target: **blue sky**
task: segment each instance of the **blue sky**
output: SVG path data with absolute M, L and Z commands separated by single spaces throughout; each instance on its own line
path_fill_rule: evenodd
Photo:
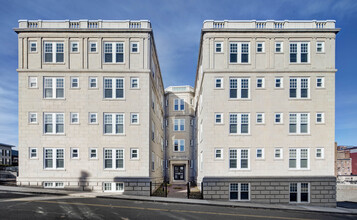
M 355 67 L 357 46 L 356 42 L 357 36 L 357 0 L 351 0 L 255 0 L 244 1 L 212 0 L 153 0 L 147 1 L 125 0 L 100 0 L 95 1 L 83 0 L 79 1 L 73 0 L 1 0 L 0 15 L 0 40 L 2 44 L 0 51 L 0 143 L 17 145 L 18 141 L 17 72 L 17 36 L 13 29 L 18 26 L 18 19 L 62 20 L 67 19 L 81 19 L 126 20 L 149 19 L 152 23 L 165 87 L 173 85 L 194 85 L 195 75 L 202 22 L 207 19 L 222 20 L 265 20 L 269 19 L 280 20 L 312 20 L 335 19 L 337 27 L 342 29 L 337 37 L 336 54 L 336 67 L 338 71 L 336 75 L 336 139 L 339 145 L 357 145 L 357 97 L 356 88 L 357 72 Z

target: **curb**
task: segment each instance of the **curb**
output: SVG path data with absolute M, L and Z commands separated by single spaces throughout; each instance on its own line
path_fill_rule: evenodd
M 20 191 L 10 190 L 6 190 L 0 189 L 0 192 L 4 192 L 19 193 L 25 193 L 40 194 L 58 195 L 59 196 L 67 196 L 71 194 L 69 193 L 62 193 L 52 192 L 48 192 L 32 191 Z
M 357 209 L 356 212 L 349 212 L 346 210 L 337 211 L 321 210 L 299 209 L 294 208 L 294 206 L 288 207 L 264 207 L 264 204 L 258 204 L 262 206 L 258 206 L 251 205 L 235 204 L 219 204 L 200 202 L 190 202 L 189 199 L 186 201 L 176 201 L 160 199 L 153 199 L 153 197 L 145 198 L 122 197 L 104 196 L 96 196 L 96 198 L 115 199 L 125 200 L 140 201 L 147 201 L 152 202 L 167 203 L 188 204 L 197 205 L 216 206 L 221 207 L 242 208 L 260 209 L 271 210 L 281 210 L 297 212 L 301 212 L 322 213 L 328 213 L 342 215 L 357 215 Z M 165 198 L 163 197 L 157 197 L 160 198 Z M 204 201 L 208 201 L 206 200 L 201 200 Z M 196 201 L 198 200 L 193 200 Z

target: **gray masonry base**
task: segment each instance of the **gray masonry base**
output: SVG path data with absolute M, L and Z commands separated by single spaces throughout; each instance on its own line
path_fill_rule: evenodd
M 150 182 L 153 181 L 149 178 L 133 177 L 116 177 L 110 180 L 104 179 L 103 180 L 97 179 L 85 179 L 87 180 L 79 179 L 59 179 L 55 178 L 47 179 L 41 178 L 41 180 L 37 179 L 29 179 L 25 178 L 17 179 L 17 186 L 25 186 L 39 188 L 43 188 L 43 182 L 64 182 L 64 190 L 92 191 L 97 192 L 103 192 L 103 182 L 124 182 L 124 191 L 120 194 L 127 195 L 131 195 L 150 196 Z M 154 187 L 158 184 L 152 184 L 153 186 L 152 193 L 155 189 Z M 118 193 L 116 192 L 108 192 L 108 194 L 113 193 Z M 55 189 L 61 189 L 60 187 Z
M 250 183 L 250 200 L 249 202 L 264 203 L 289 204 L 289 183 L 296 183 L 305 182 L 309 183 L 310 191 L 309 205 L 332 207 L 336 207 L 336 177 L 253 177 L 206 177 L 202 179 L 203 185 L 203 198 L 209 200 L 229 200 L 229 189 L 230 183 Z

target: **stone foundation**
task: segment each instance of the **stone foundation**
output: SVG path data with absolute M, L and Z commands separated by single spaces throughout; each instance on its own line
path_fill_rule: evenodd
M 250 183 L 250 200 L 245 202 L 267 203 L 288 204 L 305 204 L 330 207 L 336 207 L 336 177 L 260 177 L 206 177 L 202 179 L 203 185 L 203 198 L 209 200 L 229 200 L 229 189 L 230 183 Z M 305 182 L 309 183 L 310 190 L 309 203 L 290 203 L 289 183 L 298 183 Z

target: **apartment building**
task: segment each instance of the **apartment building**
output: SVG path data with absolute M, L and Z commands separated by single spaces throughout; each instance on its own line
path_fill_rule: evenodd
M 0 143 L 0 165 L 12 165 L 12 149 L 14 146 L 6 144 Z
M 150 195 L 150 183 L 163 182 L 163 167 L 164 153 L 163 148 L 164 132 L 163 128 L 164 114 L 164 89 L 155 44 L 154 37 L 150 22 L 145 20 L 135 21 L 107 21 L 103 20 L 91 21 L 86 20 L 70 21 L 37 21 L 19 20 L 19 27 L 14 30 L 18 34 L 19 116 L 19 174 L 17 185 L 53 188 L 65 188 L 111 192 L 120 192 L 125 194 Z
M 195 114 L 193 106 L 194 90 L 191 86 L 171 86 L 165 89 L 165 115 L 166 137 L 166 154 L 165 169 L 166 180 L 173 184 L 178 183 L 185 183 L 189 181 L 195 181 L 196 173 L 196 155 L 194 126 Z
M 304 203 L 313 205 L 336 206 L 336 180 L 334 176 L 335 100 L 335 39 L 339 29 L 335 28 L 335 21 L 204 21 L 202 29 L 195 85 L 195 106 L 197 126 L 197 143 L 198 163 L 197 180 L 204 194 L 204 199 L 209 199 L 271 203 Z

